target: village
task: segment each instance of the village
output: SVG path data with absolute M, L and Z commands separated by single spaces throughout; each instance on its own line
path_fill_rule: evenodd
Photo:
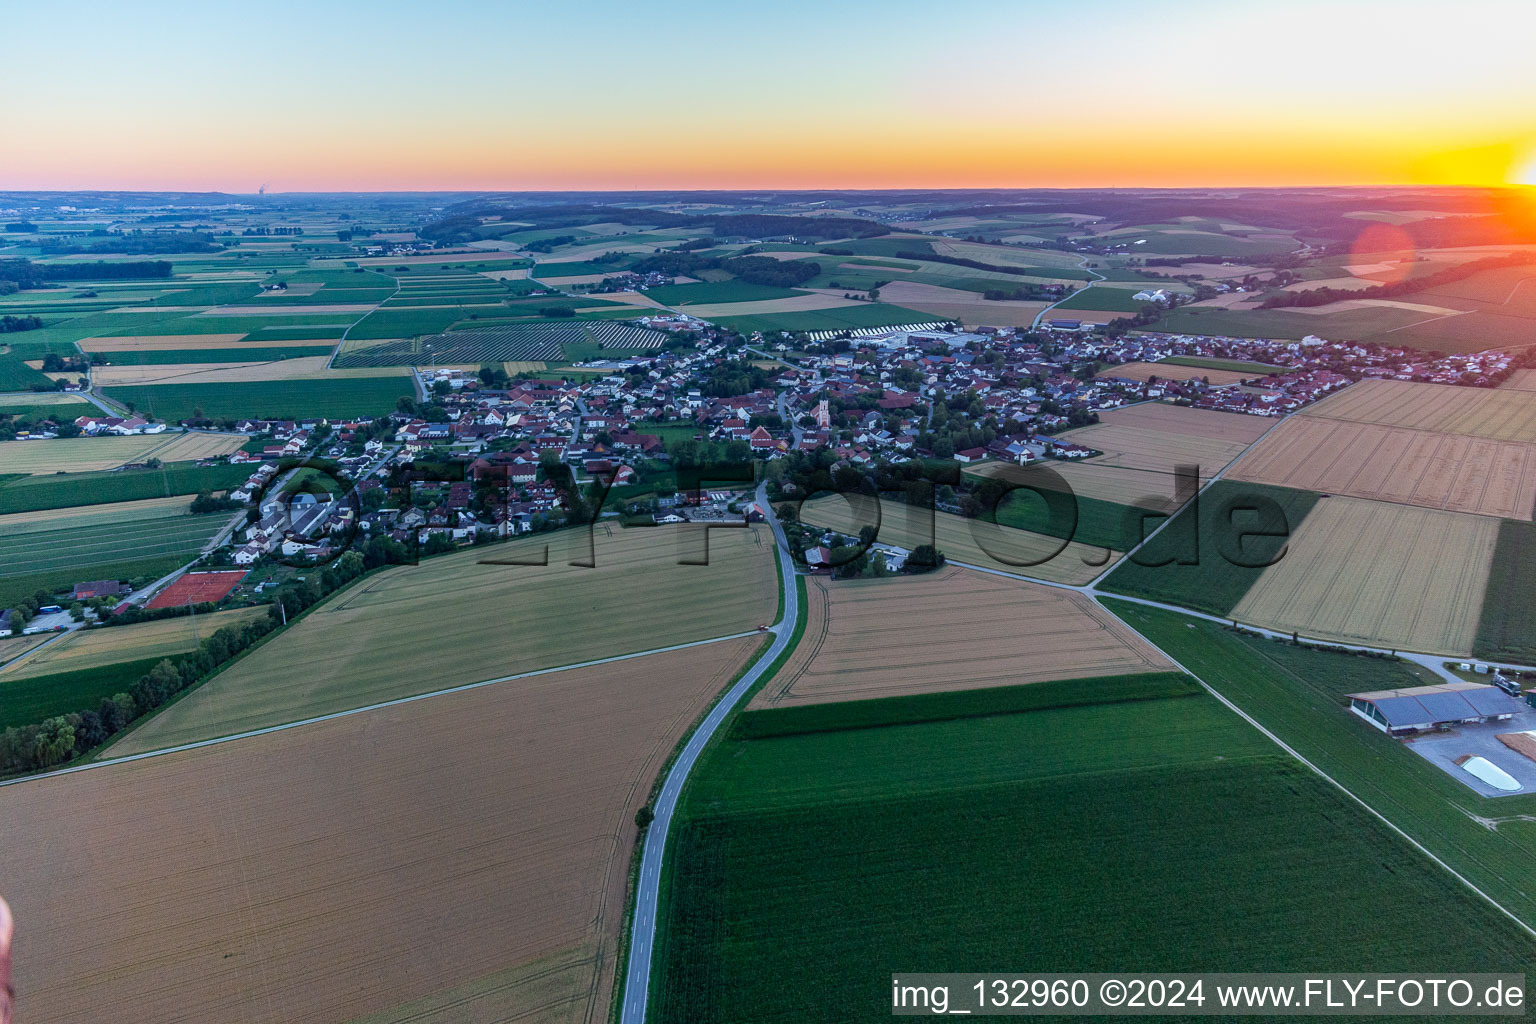
M 862 470 L 920 460 L 952 463 L 1090 461 L 1101 453 L 1071 439 L 1071 429 L 1097 422 L 1099 413 L 1142 402 L 1168 402 L 1243 416 L 1282 417 L 1362 379 L 1383 379 L 1491 388 L 1515 370 L 1517 358 L 1495 351 L 1430 359 L 1417 352 L 1307 338 L 1299 342 L 1136 333 L 1113 339 L 1085 330 L 931 326 L 851 332 L 820 340 L 789 335 L 743 337 L 679 313 L 648 318 L 646 324 L 697 341 L 685 348 L 584 364 L 581 374 L 558 378 L 462 368 L 417 368 L 422 399 L 374 420 L 240 420 L 234 431 L 253 440 L 222 460 L 252 467 L 249 478 L 226 495 L 238 522 L 199 563 L 248 569 L 269 561 L 325 564 L 345 548 L 377 538 L 427 553 L 513 537 L 606 515 L 628 523 L 706 520 L 763 514 L 737 488 L 689 494 L 678 473 L 705 464 L 771 464 L 796 454 Z M 18 438 L 151 434 L 168 428 L 146 418 L 89 415 L 62 431 L 46 421 Z M 154 599 L 152 586 L 124 599 L 133 606 Z

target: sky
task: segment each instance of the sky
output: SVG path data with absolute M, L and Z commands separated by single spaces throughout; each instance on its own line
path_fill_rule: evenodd
M 1290 0 L 1286 3 L 932 0 L 612 3 L 338 0 L 237 5 L 143 1 L 134 5 L 62 2 L 13 6 L 3 17 L 13 45 L 0 65 L 0 188 L 271 191 L 1355 185 L 1536 183 L 1536 3 L 1487 0 L 1446 4 Z

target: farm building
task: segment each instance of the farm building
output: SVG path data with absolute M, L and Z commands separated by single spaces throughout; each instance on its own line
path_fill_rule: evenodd
M 1507 720 L 1525 708 L 1521 702 L 1495 686 L 1466 682 L 1460 682 L 1411 688 L 1350 694 L 1351 710 L 1381 731 L 1394 735 L 1437 729 L 1459 724 Z

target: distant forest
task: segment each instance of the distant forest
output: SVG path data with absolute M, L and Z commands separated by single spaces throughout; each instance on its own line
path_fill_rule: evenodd
M 676 214 L 663 211 L 586 204 L 525 208 L 509 208 L 474 202 L 420 228 L 420 236 L 447 245 L 499 237 L 520 231 L 557 229 L 603 223 L 664 228 L 696 228 L 720 238 L 748 239 L 786 237 L 820 239 L 881 236 L 890 233 L 891 228 L 874 221 L 855 218 L 828 217 L 824 218 L 768 214 Z M 485 218 L 495 216 L 516 223 L 484 222 Z

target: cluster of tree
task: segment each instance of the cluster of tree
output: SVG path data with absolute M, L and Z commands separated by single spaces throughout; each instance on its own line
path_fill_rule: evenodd
M 1022 267 L 992 264 L 981 261 L 913 250 L 914 251 L 897 251 L 896 259 L 922 260 L 949 264 L 974 269 L 1017 276 L 1031 276 L 1039 273 L 1038 269 Z M 1061 277 L 1076 272 L 1060 271 L 1052 271 Z
M 640 260 L 630 268 L 631 272 L 642 274 L 657 273 L 669 276 L 696 276 L 702 270 L 724 270 L 743 282 L 772 287 L 792 287 L 805 283 L 821 273 L 821 266 L 813 261 L 791 260 L 777 260 L 771 257 L 756 255 L 747 255 L 723 258 L 702 256 L 691 253 L 674 251 L 662 253 Z
M 1166 312 L 1164 308 L 1153 302 L 1141 306 L 1138 312 L 1128 317 L 1119 317 L 1112 320 L 1105 327 L 1105 334 L 1111 338 L 1120 337 L 1131 331 L 1142 329 L 1158 322 Z
M 42 370 L 47 373 L 88 372 L 91 363 L 89 357 L 76 355 L 62 356 L 53 352 L 46 354 L 42 362 Z
M 670 463 L 673 468 L 682 470 L 722 463 L 738 464 L 752 461 L 750 444 L 743 440 L 733 440 L 722 443 L 689 439 L 675 439 L 667 445 Z
M 46 287 L 51 282 L 74 280 L 164 279 L 171 276 L 172 264 L 167 261 L 141 261 L 38 264 L 26 259 L 0 259 L 0 283 L 9 282 L 22 289 Z
M 38 231 L 37 224 L 27 221 L 15 221 L 4 224 L 6 232 L 27 233 L 34 233 Z
M 26 430 L 35 430 L 41 428 L 51 429 L 60 438 L 78 437 L 82 430 L 71 421 L 61 416 L 60 422 L 45 416 L 18 416 L 0 411 L 0 441 L 14 440 L 19 432 Z
M 561 235 L 536 240 L 524 243 L 523 248 L 529 251 L 548 253 L 555 249 L 575 242 L 579 236 L 571 235 Z
M 763 214 L 680 214 L 657 210 L 595 204 L 558 204 L 546 206 L 508 206 L 489 200 L 472 200 L 448 208 L 442 218 L 427 224 L 418 231 L 423 237 L 449 244 L 499 237 L 522 230 L 579 227 L 600 223 L 667 228 L 696 228 L 717 238 L 827 238 L 872 237 L 888 234 L 891 229 L 880 223 L 858 218 L 833 217 L 827 218 Z
M 227 497 L 215 497 L 208 491 L 204 490 L 199 492 L 191 502 L 190 509 L 191 514 L 200 514 L 234 510 L 242 507 L 242 503 L 237 500 Z
M 708 397 L 723 398 L 741 395 L 770 386 L 772 378 L 770 372 L 745 359 L 721 362 L 711 372 L 710 378 L 701 385 L 701 393 Z
M 1348 299 L 1390 298 L 1412 294 L 1466 279 L 1484 271 L 1536 263 L 1536 255 L 1529 252 L 1520 252 L 1475 260 L 1421 276 L 1363 289 L 1341 289 L 1325 287 L 1295 292 L 1286 292 L 1269 297 L 1259 304 L 1259 308 L 1313 307 Z
M 1057 297 L 1059 290 L 1059 286 L 1049 286 L 1034 284 L 1029 284 L 1016 287 L 1010 290 L 998 288 L 994 289 L 988 289 L 983 292 L 983 299 L 993 301 L 1013 301 L 1017 300 L 1032 301 L 1050 300 Z
M 83 246 L 62 242 L 46 242 L 41 246 L 44 252 L 51 255 L 102 253 L 118 253 L 132 255 L 180 253 L 208 253 L 222 250 L 223 246 L 215 241 L 212 235 L 201 232 L 149 232 L 136 231 L 129 233 L 108 233 L 105 240 Z
M 569 305 L 539 307 L 539 315 L 548 318 L 573 318 L 575 315 L 575 308 Z
M 35 315 L 25 315 L 21 316 L 9 315 L 0 316 L 0 334 L 13 333 L 39 329 L 44 325 L 42 319 Z
M 241 232 L 242 236 L 266 236 L 270 235 L 283 236 L 299 236 L 304 234 L 304 229 L 300 227 L 272 227 L 262 226 L 246 228 Z

